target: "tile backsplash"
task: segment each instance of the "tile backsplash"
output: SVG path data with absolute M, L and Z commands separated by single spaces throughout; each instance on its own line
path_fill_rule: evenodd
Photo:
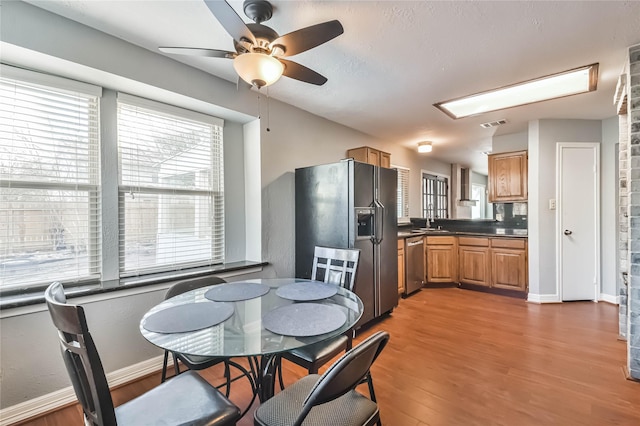
M 496 221 L 503 222 L 505 226 L 512 228 L 527 228 L 528 204 L 526 203 L 494 203 L 493 205 L 494 217 Z

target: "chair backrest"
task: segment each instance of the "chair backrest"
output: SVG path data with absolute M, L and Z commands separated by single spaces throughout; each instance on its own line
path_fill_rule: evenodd
M 45 298 L 48 309 L 54 324 L 58 330 L 63 358 L 75 392 L 85 414 L 85 424 L 98 425 L 116 425 L 116 418 L 112 399 L 102 364 L 93 340 L 88 330 L 84 310 L 81 306 L 67 304 L 63 287 L 58 281 L 48 287 L 45 292 Z
M 313 407 L 336 399 L 350 391 L 360 384 L 369 371 L 371 366 L 386 345 L 390 337 L 388 333 L 383 331 L 379 331 L 347 352 L 338 360 L 322 375 L 305 400 L 303 408 L 294 426 L 300 426 Z
M 341 286 L 349 290 L 353 290 L 358 265 L 360 249 L 344 249 L 316 246 L 314 251 L 314 255 L 311 279 Z
M 183 293 L 196 289 L 208 286 L 217 284 L 226 283 L 226 281 L 219 277 L 210 275 L 199 277 L 186 279 L 177 282 L 170 287 L 165 296 L 165 300 Z

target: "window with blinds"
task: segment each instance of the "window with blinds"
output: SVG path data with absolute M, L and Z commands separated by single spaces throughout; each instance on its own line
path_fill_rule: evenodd
M 224 201 L 222 120 L 209 116 L 118 93 L 117 128 L 119 168 L 120 277 L 177 270 L 190 267 L 224 263 Z
M 398 222 L 404 222 L 409 221 L 409 174 L 410 170 L 406 168 L 395 166 L 392 167 L 397 171 L 397 214 Z
M 53 279 L 68 283 L 76 283 L 100 277 L 99 135 L 98 103 L 101 90 L 93 86 L 3 66 L 0 82 L 0 288 L 2 292 L 49 284 Z

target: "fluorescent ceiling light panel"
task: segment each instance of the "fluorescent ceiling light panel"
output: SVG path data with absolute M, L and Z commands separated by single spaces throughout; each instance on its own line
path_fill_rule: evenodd
M 433 105 L 455 119 L 476 115 L 484 113 L 543 101 L 593 91 L 597 89 L 598 69 L 597 63 L 544 77 L 448 101 L 438 103 Z

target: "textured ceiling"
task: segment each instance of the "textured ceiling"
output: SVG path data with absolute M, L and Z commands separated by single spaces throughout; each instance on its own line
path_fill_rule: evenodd
M 340 37 L 291 59 L 328 77 L 328 83 L 319 87 L 284 78 L 269 88 L 270 96 L 318 115 L 384 139 L 413 149 L 420 140 L 432 140 L 434 145 L 432 156 L 448 162 L 458 162 L 486 172 L 486 159 L 482 153 L 490 149 L 492 135 L 525 131 L 528 120 L 548 118 L 604 119 L 616 115 L 612 102 L 614 88 L 625 62 L 626 47 L 640 43 L 640 2 L 595 1 L 581 2 L 559 1 L 512 2 L 344 1 L 274 1 L 274 17 L 265 23 L 282 35 L 300 28 L 333 19 L 339 19 L 346 31 Z M 160 45 L 201 47 L 234 50 L 231 39 L 201 0 L 164 1 L 32 0 L 33 4 L 153 51 Z M 530 79 L 596 62 L 600 63 L 599 85 L 596 92 L 455 120 L 448 117 L 434 107 L 434 103 Z M 230 60 L 172 56 L 177 60 L 233 82 L 237 79 Z M 508 124 L 492 129 L 483 129 L 478 124 L 505 118 Z M 250 22 L 243 13 L 241 1 L 230 1 L 239 15 Z

